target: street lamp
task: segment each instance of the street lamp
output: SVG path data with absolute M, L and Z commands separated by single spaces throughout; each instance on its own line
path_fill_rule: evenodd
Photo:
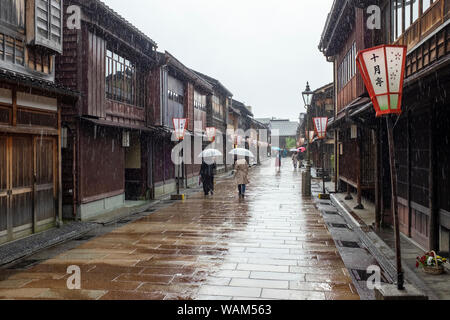
M 326 193 L 325 176 L 325 140 L 327 136 L 328 117 L 317 117 L 313 119 L 314 123 L 315 129 L 316 134 L 319 140 L 321 140 L 322 156 L 322 175 L 323 189 L 323 193 L 319 195 L 320 200 L 321 199 L 329 199 L 329 197 Z
M 310 150 L 310 138 L 308 135 L 307 139 L 307 162 L 306 169 L 307 167 L 306 173 L 302 176 L 303 182 L 303 194 L 306 196 L 311 196 L 311 166 L 310 155 L 311 157 Z M 307 112 L 306 119 L 307 120 L 306 127 L 309 136 L 309 130 L 310 126 L 309 119 L 309 111 L 312 101 L 314 94 L 314 92 L 310 90 L 309 82 L 307 82 L 306 90 L 302 94 L 305 107 Z
M 368 92 L 371 98 L 377 117 L 385 116 L 387 125 L 387 131 L 389 150 L 391 176 L 392 206 L 393 215 L 396 253 L 397 275 L 397 286 L 399 290 L 405 290 L 404 283 L 404 275 L 402 267 L 401 254 L 398 205 L 397 186 L 397 174 L 395 162 L 394 136 L 392 114 L 399 115 L 403 112 L 401 108 L 407 51 L 407 46 L 382 45 L 377 47 L 367 49 L 358 53 L 356 61 Z

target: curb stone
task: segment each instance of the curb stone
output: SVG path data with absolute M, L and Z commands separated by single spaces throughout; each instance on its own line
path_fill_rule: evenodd
M 362 225 L 353 218 L 345 204 L 341 203 L 332 193 L 331 198 L 332 202 L 343 215 L 344 219 L 354 228 L 354 230 L 358 235 L 362 242 L 384 270 L 385 270 L 387 275 L 393 283 L 396 282 L 397 273 L 396 270 L 396 266 L 391 262 L 395 260 L 395 253 L 371 228 L 366 225 Z M 436 294 L 427 286 L 425 282 L 418 277 L 407 265 L 402 259 L 403 270 L 406 280 L 413 284 L 425 293 L 430 300 L 439 300 Z

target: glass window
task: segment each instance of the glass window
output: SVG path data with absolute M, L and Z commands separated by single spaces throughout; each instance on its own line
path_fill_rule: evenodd
M 414 23 L 419 17 L 419 0 L 412 0 L 412 22 Z M 424 0 L 425 3 L 426 0 Z
M 136 65 L 130 61 L 116 53 L 109 50 L 107 50 L 106 57 L 106 96 L 110 99 L 141 107 L 145 106 L 145 98 L 146 94 L 145 87 L 145 77 L 138 77 Z
M 425 12 L 431 5 L 431 0 L 423 0 L 423 12 Z
M 411 2 L 412 1 L 408 0 L 406 1 L 405 2 L 405 9 L 404 7 L 405 15 L 405 30 L 407 30 L 411 25 L 411 19 L 412 19 L 411 15 L 411 11 L 412 7 Z
M 395 10 L 397 18 L 396 19 L 396 34 L 395 39 L 396 39 L 402 35 L 403 31 L 403 12 L 402 14 L 403 5 L 402 0 L 395 0 L 394 3 Z

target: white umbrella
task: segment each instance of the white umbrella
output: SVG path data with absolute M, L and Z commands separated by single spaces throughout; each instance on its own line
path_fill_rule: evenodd
M 200 153 L 198 157 L 201 158 L 201 157 L 205 158 L 212 157 L 219 157 L 223 155 L 219 150 L 213 149 L 206 149 L 208 150 L 205 150 L 201 153 Z
M 255 157 L 252 152 L 246 149 L 240 148 L 236 148 L 238 149 L 234 149 L 228 154 L 232 155 L 236 155 L 239 156 L 255 158 Z

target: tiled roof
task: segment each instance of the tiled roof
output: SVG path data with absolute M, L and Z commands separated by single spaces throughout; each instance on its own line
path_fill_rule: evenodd
M 63 86 L 54 82 L 36 78 L 19 73 L 3 69 L 0 68 L 0 79 L 9 83 L 16 84 L 22 84 L 34 88 L 40 89 L 47 90 L 53 93 L 69 96 L 77 97 L 81 94 L 79 92 Z
M 90 2 L 93 2 L 99 5 L 107 12 L 113 16 L 117 19 L 122 23 L 128 27 L 134 32 L 144 39 L 150 43 L 155 47 L 157 47 L 157 43 L 146 35 L 136 27 L 133 25 L 119 14 L 107 5 L 107 4 L 100 0 L 90 0 Z M 88 1 L 84 0 L 82 2 L 86 3 Z
M 224 91 L 230 96 L 233 96 L 233 94 L 218 80 L 204 74 L 194 70 L 191 71 L 193 71 L 201 77 L 203 78 L 214 86 L 221 88 Z

